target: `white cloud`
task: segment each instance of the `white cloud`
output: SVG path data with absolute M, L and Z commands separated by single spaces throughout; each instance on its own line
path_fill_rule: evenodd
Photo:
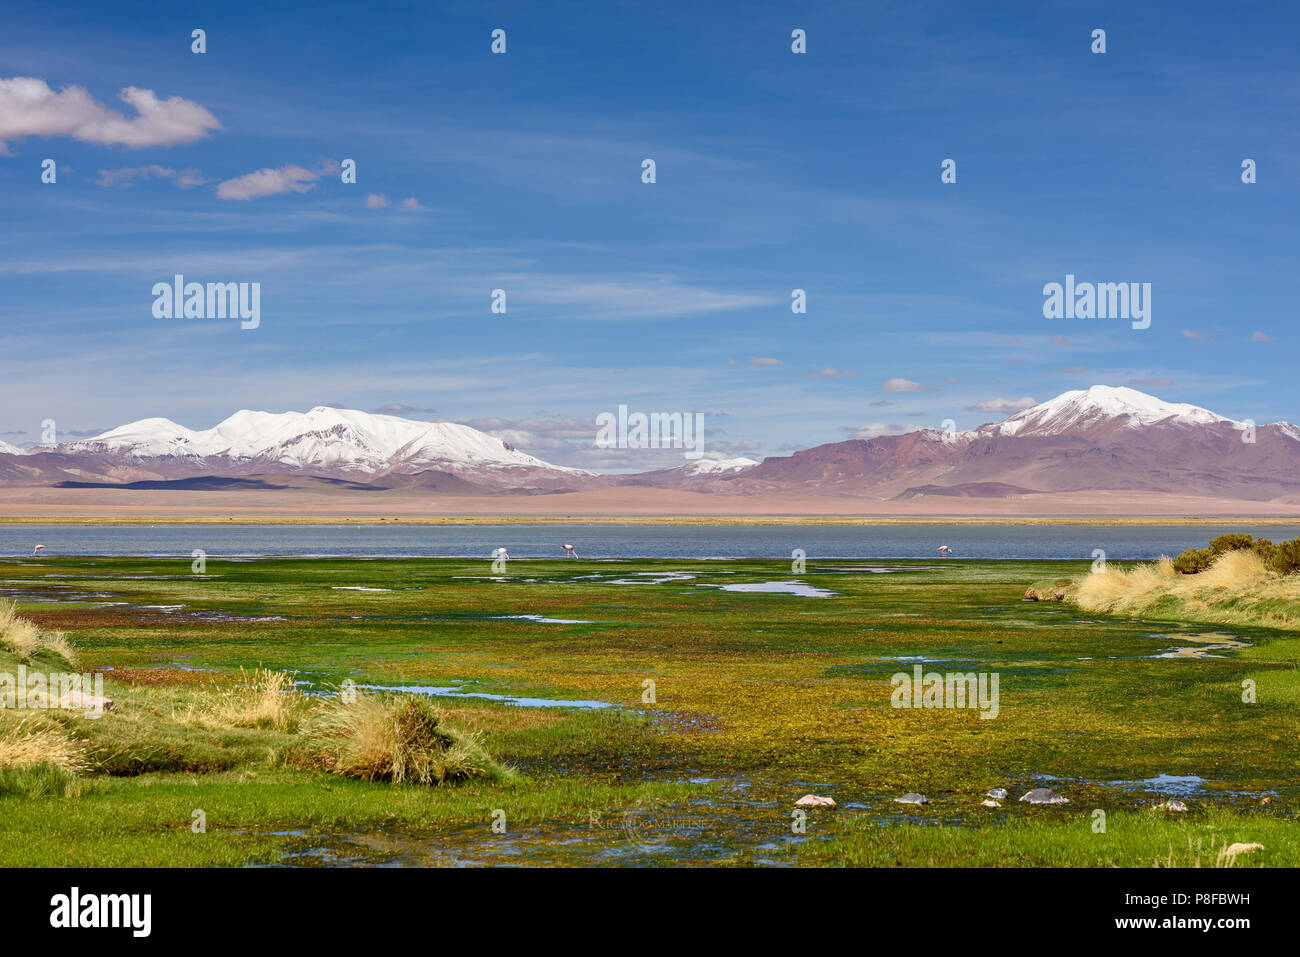
M 307 169 L 296 165 L 287 165 L 277 169 L 265 168 L 249 174 L 222 182 L 217 189 L 218 198 L 230 200 L 246 200 L 258 197 L 292 192 L 305 193 L 315 188 L 315 182 L 320 178 L 321 172 Z
M 1038 404 L 1036 399 L 1030 396 L 1008 399 L 1001 396 L 982 401 L 967 407 L 967 411 L 981 412 L 1014 413 Z
M 401 201 L 401 207 L 409 209 L 421 209 L 423 208 L 415 197 L 409 197 Z
M 882 392 L 889 393 L 904 393 L 935 392 L 934 388 L 925 386 L 905 378 L 894 377 L 887 380 L 882 386 Z
M 367 195 L 366 200 L 366 207 L 370 209 L 389 207 L 390 202 L 384 193 L 377 194 L 372 193 Z
M 138 113 L 131 118 L 98 102 L 83 87 L 70 85 L 55 93 L 42 79 L 31 77 L 0 78 L 0 153 L 8 153 L 7 142 L 30 136 L 50 137 L 65 136 L 87 143 L 135 148 L 169 146 L 196 141 L 222 126 L 209 111 L 196 103 L 176 96 L 161 101 L 153 90 L 125 87 L 118 96 Z
M 916 430 L 916 426 L 909 426 L 893 423 L 874 422 L 851 428 L 844 429 L 856 439 L 869 439 L 886 435 L 901 434 Z

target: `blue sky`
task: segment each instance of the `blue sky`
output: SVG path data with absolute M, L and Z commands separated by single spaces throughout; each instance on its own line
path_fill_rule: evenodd
M 0 440 L 33 444 L 52 417 L 63 439 L 155 414 L 203 429 L 242 407 L 280 411 L 326 404 L 472 423 L 552 462 L 632 471 L 682 461 L 662 453 L 591 449 L 602 411 L 704 411 L 714 453 L 760 457 L 860 435 L 999 420 L 1019 405 L 1097 383 L 1128 386 L 1256 421 L 1300 418 L 1294 358 L 1298 202 L 1296 11 L 1283 4 L 1069 3 L 735 4 L 595 3 L 62 5 L 11 3 L 0 40 L 0 79 L 31 78 L 49 87 L 48 98 L 20 115 L 1 94 Z M 1042 286 L 1070 273 L 1082 280 L 1152 283 L 1152 327 L 1135 331 L 1123 320 L 1044 319 Z M 153 318 L 151 286 L 180 272 L 190 280 L 261 282 L 262 324 Z M 144 124 L 118 94 L 129 87 L 180 100 Z M 293 189 L 244 199 L 241 178 L 260 170 Z M 332 163 L 354 158 L 359 181 L 343 185 Z M 790 313 L 791 289 L 807 290 L 808 314 Z M 507 290 L 507 315 L 490 313 L 492 289 Z M 807 30 L 808 53 L 790 53 L 792 29 Z M 507 54 L 492 55 L 490 32 L 507 30 Z M 1241 160 L 1257 161 L 1258 183 L 1241 183 Z M 943 159 L 957 160 L 957 183 L 939 182 Z M 192 29 L 207 31 L 207 53 L 190 53 Z M 1106 29 L 1107 53 L 1090 52 L 1092 29 Z M 57 161 L 57 183 L 41 183 L 42 159 Z M 641 183 L 641 161 L 655 159 L 657 183 Z

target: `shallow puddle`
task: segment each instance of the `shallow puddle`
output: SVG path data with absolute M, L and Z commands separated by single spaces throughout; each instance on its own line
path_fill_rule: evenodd
M 799 582 L 783 581 L 771 581 L 773 582 L 718 584 L 700 584 L 696 587 L 717 588 L 721 590 L 733 592 L 790 594 L 802 597 L 824 598 L 837 597 L 838 593 Z
M 1189 634 L 1185 635 L 1155 635 L 1151 637 L 1168 638 L 1196 642 L 1194 645 L 1175 647 L 1164 652 L 1144 657 L 1161 659 L 1172 658 L 1184 658 L 1201 659 L 1226 657 L 1211 652 L 1249 647 L 1249 643 L 1238 640 L 1231 636 L 1218 634 Z
M 411 694 L 434 697 L 480 698 L 523 707 L 539 708 L 554 707 L 586 709 L 602 709 L 614 707 L 611 703 L 593 700 L 580 700 L 552 699 L 507 695 L 484 692 L 466 691 L 456 686 L 404 685 L 400 686 L 386 685 L 357 685 L 359 689 Z
M 581 620 L 550 618 L 534 614 L 516 614 L 514 615 L 508 615 L 488 616 L 493 620 L 523 620 L 536 623 L 555 624 L 594 624 L 597 622 L 586 620 Z

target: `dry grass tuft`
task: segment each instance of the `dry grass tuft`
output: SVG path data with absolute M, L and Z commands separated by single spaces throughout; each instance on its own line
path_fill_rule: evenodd
M 1184 611 L 1226 623 L 1253 624 L 1287 627 L 1300 622 L 1300 575 L 1283 576 L 1270 571 L 1258 554 L 1249 550 L 1235 550 L 1222 553 L 1207 570 L 1195 575 L 1178 575 L 1168 557 L 1126 570 L 1110 566 L 1103 572 L 1093 572 L 1079 582 L 1075 598 L 1081 608 L 1090 611 L 1141 616 L 1157 609 L 1168 612 Z
M 267 729 L 285 733 L 294 733 L 299 729 L 306 710 L 305 696 L 298 690 L 292 675 L 286 672 L 259 668 L 250 673 L 241 670 L 241 680 L 233 685 L 222 689 L 196 711 L 192 710 L 181 720 L 185 723 L 213 723 L 229 727 Z
M 1167 857 L 1154 859 L 1153 864 L 1156 868 L 1199 868 L 1203 867 L 1230 868 L 1237 866 L 1237 860 L 1240 855 L 1264 849 L 1264 845 L 1257 843 L 1229 843 L 1225 837 L 1221 839 L 1219 835 L 1211 835 L 1208 846 L 1204 844 L 1203 838 L 1197 837 L 1194 846 L 1190 835 L 1187 839 L 1187 855 L 1175 852 L 1171 843 Z
M 29 660 L 42 651 L 48 651 L 60 656 L 70 664 L 74 662 L 75 654 L 65 634 L 59 631 L 45 631 L 28 619 L 20 617 L 16 612 L 16 603 L 12 601 L 0 602 L 0 648 L 6 649 L 22 660 Z
M 0 723 L 0 770 L 28 770 L 41 767 L 52 767 L 71 774 L 83 773 L 89 766 L 84 750 L 80 745 L 57 727 L 37 718 L 25 717 L 19 720 Z
M 455 782 L 478 778 L 503 782 L 515 779 L 515 774 L 491 759 L 476 735 L 448 726 L 442 710 L 424 699 L 411 696 L 382 697 L 359 695 L 352 704 L 336 699 L 322 710 L 309 734 L 309 742 L 302 763 L 356 779 L 429 785 Z

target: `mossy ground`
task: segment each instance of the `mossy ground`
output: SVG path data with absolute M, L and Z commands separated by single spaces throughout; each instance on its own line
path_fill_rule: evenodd
M 1300 865 L 1295 813 L 1300 696 L 1300 638 L 1289 632 L 1233 628 L 1250 647 L 1205 659 L 1152 658 L 1208 628 L 1089 615 L 1068 604 L 1022 601 L 1029 582 L 1076 577 L 1088 568 L 1081 562 L 813 561 L 797 575 L 786 561 L 515 561 L 499 576 L 486 560 L 208 559 L 205 577 L 191 576 L 188 560 L 60 558 L 0 563 L 0 578 L 39 625 L 69 632 L 85 668 L 103 667 L 120 711 L 96 721 L 60 714 L 115 776 L 94 775 L 68 797 L 0 795 L 0 864 L 239 864 L 282 860 L 521 863 L 1088 864 L 1194 864 L 1192 848 L 1226 838 L 1266 844 L 1257 864 Z M 286 767 L 276 759 L 284 738 L 272 729 L 197 730 L 180 719 L 195 698 L 257 666 L 294 671 L 310 690 L 332 690 L 348 677 L 360 684 L 460 686 L 469 691 L 608 702 L 608 709 L 522 708 L 478 698 L 439 698 L 454 723 L 480 733 L 489 752 L 526 775 L 526 785 L 478 784 L 425 788 L 351 781 Z M 911 671 L 916 656 L 927 670 L 998 673 L 999 716 L 981 721 L 978 711 L 891 708 L 891 674 Z M 1185 818 L 1147 812 L 1158 796 L 1138 783 L 1161 774 L 1205 778 Z M 1071 797 L 1064 808 L 981 808 L 984 790 L 1003 785 L 1014 793 L 1046 783 Z M 796 580 L 835 592 L 832 598 L 727 591 L 701 585 Z M 806 836 L 791 834 L 792 801 L 809 790 L 836 798 L 838 810 L 809 814 Z M 921 809 L 896 806 L 891 798 L 914 789 L 935 801 Z M 1108 835 L 1092 832 L 1093 810 L 1108 814 Z M 507 615 L 537 615 L 584 624 L 540 623 Z M 205 811 L 206 834 L 190 829 L 196 809 Z M 1256 702 L 1243 702 L 1242 681 L 1255 681 Z

